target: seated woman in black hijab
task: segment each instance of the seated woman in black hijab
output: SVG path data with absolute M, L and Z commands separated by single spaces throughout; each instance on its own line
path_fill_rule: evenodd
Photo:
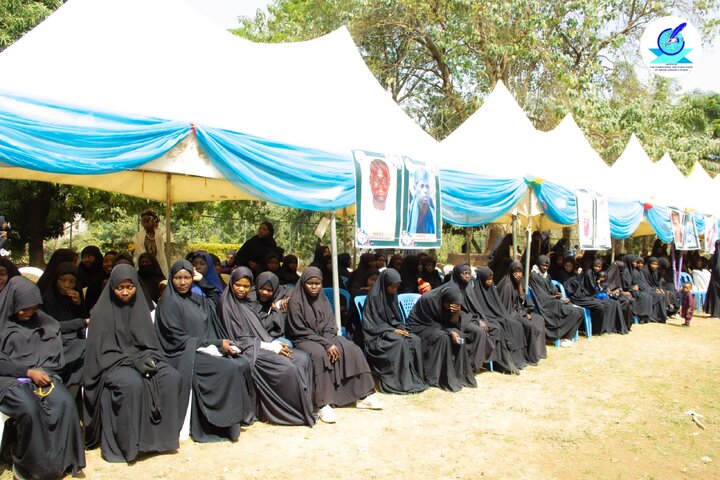
M 113 267 L 114 261 L 119 252 L 111 250 L 106 253 L 102 261 L 103 269 L 102 273 L 91 280 L 85 293 L 85 302 L 86 308 L 89 312 L 97 301 L 108 280 Z
M 545 327 L 545 319 L 540 315 L 533 312 L 534 306 L 525 291 L 523 279 L 523 268 L 520 262 L 515 261 L 510 264 L 508 274 L 496 286 L 498 295 L 503 305 L 509 314 L 523 322 L 527 321 L 537 329 L 543 331 L 535 339 L 535 347 L 538 358 L 547 358 Z M 533 340 L 527 338 L 529 342 Z
M 74 250 L 62 248 L 54 251 L 49 260 L 42 275 L 37 280 L 36 284 L 43 296 L 56 282 L 56 271 L 60 264 L 68 262 L 77 265 L 78 255 Z
M 369 269 L 377 270 L 375 266 L 375 254 L 371 253 L 365 253 L 360 256 L 357 268 L 352 273 L 349 282 L 350 292 L 357 291 L 366 286 L 366 279 L 365 274 Z
M 461 293 L 461 306 L 460 321 L 457 328 L 462 331 L 473 370 L 478 371 L 487 363 L 491 361 L 497 364 L 498 371 L 512 373 L 519 373 L 509 352 L 504 329 L 495 322 L 488 323 L 482 311 L 471 283 L 472 277 L 471 267 L 465 262 L 454 267 L 448 282 L 454 284 Z
M 422 261 L 422 269 L 420 274 L 420 278 L 421 278 L 431 286 L 431 288 L 436 288 L 442 284 L 443 280 L 440 274 L 436 268 L 437 262 L 433 257 L 428 257 Z
M 390 268 L 381 273 L 367 296 L 363 310 L 362 325 L 369 364 L 379 379 L 379 387 L 381 392 L 401 394 L 422 392 L 428 388 L 424 381 L 421 338 L 409 331 L 402 321 L 396 294 L 402 280 L 398 271 Z
M 78 266 L 78 290 L 88 287 L 95 278 L 104 276 L 103 261 L 103 256 L 100 250 L 97 246 L 92 245 L 84 247 L 80 255 L 80 262 Z
M 465 387 L 475 388 L 477 385 L 461 326 L 460 321 L 462 295 L 456 284 L 449 282 L 421 296 L 415 304 L 408 317 L 407 324 L 410 331 L 420 337 L 422 344 L 425 383 L 433 387 L 455 392 Z
M 230 339 L 216 312 L 220 294 L 214 286 L 203 279 L 188 260 L 174 263 L 170 270 L 170 280 L 156 310 L 155 326 L 161 346 L 169 363 L 181 373 L 182 383 L 178 408 L 179 422 L 183 423 L 192 387 L 192 399 L 190 423 L 190 433 L 196 442 L 212 442 L 227 439 L 234 441 L 239 437 L 241 424 L 249 424 L 254 421 L 256 403 L 250 363 L 238 356 L 239 350 Z M 204 297 L 191 291 L 194 282 L 206 293 Z
M 10 278 L 21 275 L 16 265 L 9 260 L 5 258 L 0 258 L 0 293 L 4 289 L 8 282 Z
M 230 286 L 223 292 L 220 302 L 219 310 L 221 318 L 230 336 L 242 351 L 241 356 L 252 365 L 252 374 L 258 397 L 259 418 L 263 421 L 281 425 L 315 425 L 313 413 L 313 366 L 308 354 L 300 350 L 292 350 L 287 344 L 273 339 L 267 332 L 248 302 L 247 298 L 253 284 L 253 273 L 246 267 L 237 267 L 231 275 Z
M 285 338 L 287 307 L 289 299 L 292 289 L 281 285 L 277 276 L 271 272 L 263 272 L 257 277 L 255 286 L 248 295 L 248 301 L 249 305 L 257 315 L 264 329 L 273 340 L 277 340 L 286 343 L 292 348 L 292 343 Z
M 108 282 L 91 314 L 84 374 L 84 396 L 86 443 L 89 448 L 100 445 L 103 458 L 110 462 L 132 462 L 141 453 L 174 451 L 178 448 L 180 386 L 181 380 L 179 373 L 166 362 L 151 320 L 150 312 L 142 290 L 138 285 L 137 273 L 131 265 L 120 265 L 114 268 Z
M 625 289 L 632 292 L 636 300 L 635 305 L 635 313 L 638 317 L 640 323 L 655 322 L 665 323 L 667 318 L 664 297 L 656 292 L 654 288 L 650 286 L 640 264 L 642 260 L 640 256 L 626 255 L 624 259 L 626 266 L 623 278 L 623 285 Z
M 477 272 L 477 279 L 475 290 L 481 309 L 485 315 L 486 321 L 491 322 L 495 321 L 500 323 L 505 331 L 511 353 L 516 366 L 521 369 L 528 364 L 535 365 L 546 356 L 544 324 L 539 325 L 531 321 L 526 317 L 515 317 L 505 308 L 494 284 L 494 276 L 492 270 L 488 267 L 478 267 Z
M 68 386 L 74 386 L 81 385 L 86 344 L 85 333 L 88 317 L 81 294 L 77 289 L 77 269 L 73 263 L 63 262 L 55 270 L 55 282 L 51 284 L 43 294 L 42 310 L 59 322 L 63 341 L 63 350 L 65 365 L 61 373 L 64 383 Z
M 271 222 L 263 221 L 258 228 L 257 234 L 245 242 L 237 252 L 235 258 L 235 264 L 239 266 L 247 266 L 253 271 L 257 269 L 264 258 L 268 253 L 275 252 L 282 256 L 282 250 L 278 247 L 274 238 L 274 228 Z
M 420 261 L 419 257 L 413 255 L 404 256 L 402 263 L 401 278 L 401 285 L 398 293 L 419 293 L 418 286 Z
M 670 263 L 667 258 L 661 258 L 649 257 L 645 267 L 645 275 L 648 282 L 651 287 L 655 288 L 655 291 L 664 297 L 664 303 L 668 315 L 674 315 L 679 309 L 678 293 L 672 281 L 672 273 L 670 267 Z M 671 281 L 666 281 L 666 274 L 670 272 L 669 279 Z
M 288 336 L 296 348 L 309 354 L 312 360 L 314 375 L 314 403 L 319 409 L 320 419 L 327 423 L 334 423 L 336 418 L 332 405 L 341 406 L 357 402 L 357 408 L 382 409 L 382 403 L 374 394 L 374 382 L 367 362 L 359 346 L 337 335 L 337 326 L 327 297 L 322 294 L 322 274 L 317 267 L 309 267 L 304 270 L 299 283 L 291 294 L 288 306 L 287 327 Z
M 545 331 L 546 339 L 551 341 L 560 340 L 569 340 L 561 345 L 572 346 L 570 339 L 574 337 L 584 319 L 584 309 L 571 305 L 568 299 L 564 298 L 559 290 L 551 281 L 547 272 L 550 262 L 547 256 L 541 255 L 537 260 L 536 265 L 530 273 L 529 286 L 532 290 L 533 300 L 540 314 L 545 320 Z
M 597 294 L 601 293 L 601 288 L 598 282 L 598 275 L 602 271 L 603 261 L 595 258 L 591 268 L 587 270 L 576 280 L 566 281 L 564 285 L 567 294 L 574 305 L 589 309 L 591 317 L 593 334 L 615 333 L 628 334 L 627 322 L 620 304 L 611 298 L 597 298 Z
M 137 272 L 142 285 L 140 287 L 145 295 L 145 297 L 150 299 L 156 306 L 162 293 L 161 282 L 166 280 L 160 265 L 155 256 L 147 252 L 143 252 L 138 259 L 138 268 Z
M 295 285 L 298 281 L 300 277 L 297 273 L 298 264 L 298 260 L 297 256 L 293 255 L 286 255 L 282 261 L 282 265 L 277 275 L 281 285 L 285 285 L 290 284 Z
M 10 279 L 0 294 L 0 410 L 13 420 L 6 423 L 3 438 L 3 457 L 11 459 L 16 478 L 53 479 L 61 477 L 69 471 L 74 474 L 85 467 L 85 459 L 80 421 L 73 396 L 62 383 L 59 373 L 63 366 L 62 343 L 59 323 L 43 312 L 38 310 L 38 306 L 42 301 L 40 292 L 32 282 L 21 276 L 17 276 Z

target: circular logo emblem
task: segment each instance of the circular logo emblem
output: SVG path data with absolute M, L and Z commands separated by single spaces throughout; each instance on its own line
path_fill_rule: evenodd
M 700 57 L 702 44 L 700 36 L 694 26 L 682 18 L 673 16 L 666 16 L 658 19 L 649 24 L 641 38 L 640 45 L 641 55 L 645 64 L 656 74 L 666 77 L 674 78 L 688 74 L 695 68 Z

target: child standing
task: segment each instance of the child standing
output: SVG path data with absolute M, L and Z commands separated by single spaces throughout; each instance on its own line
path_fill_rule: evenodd
M 691 292 L 692 288 L 692 284 L 689 282 L 684 282 L 682 290 L 681 309 L 681 313 L 682 317 L 685 321 L 684 326 L 690 326 L 690 322 L 694 313 L 695 307 L 694 305 L 695 301 L 694 296 Z

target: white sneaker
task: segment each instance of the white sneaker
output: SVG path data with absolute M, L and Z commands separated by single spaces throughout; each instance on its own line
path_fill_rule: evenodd
M 568 339 L 564 339 L 560 341 L 560 346 L 568 348 L 573 346 L 573 341 Z
M 337 419 L 333 409 L 330 405 L 326 405 L 319 409 L 319 418 L 322 422 L 331 424 L 336 423 Z
M 358 400 L 356 404 L 356 408 L 362 409 L 381 410 L 385 407 L 382 402 L 374 393 L 364 399 Z

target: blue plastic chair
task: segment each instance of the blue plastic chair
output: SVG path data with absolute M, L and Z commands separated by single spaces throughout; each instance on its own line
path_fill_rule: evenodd
M 692 280 L 692 276 L 686 272 L 681 272 L 680 277 L 681 283 L 680 288 L 682 288 L 682 285 L 687 282 L 691 283 L 692 287 L 691 293 L 695 296 L 696 306 L 696 310 L 703 311 L 705 296 L 706 292 L 700 291 L 702 290 L 697 290 Z
M 586 333 L 587 339 L 592 338 L 592 322 L 590 313 L 589 309 L 577 306 L 575 307 L 583 309 L 584 315 Z M 550 280 L 559 290 L 563 298 L 567 298 L 566 292 L 563 285 L 559 282 L 555 280 Z M 577 331 L 575 337 L 572 341 L 577 341 L 578 337 Z
M 367 296 L 365 295 L 359 295 L 354 298 L 354 302 L 357 309 L 359 315 L 360 321 L 362 324 L 362 319 L 365 301 Z
M 406 323 L 410 312 L 417 301 L 421 295 L 416 293 L 403 293 L 398 295 L 398 303 L 400 307 L 400 311 L 402 316 L 403 323 Z
M 332 311 L 334 312 L 333 288 L 329 287 L 325 287 L 327 288 L 323 288 L 323 292 L 328 299 L 330 303 Z M 351 298 L 350 294 L 347 290 L 340 288 L 339 290 L 340 296 L 344 297 L 346 306 L 349 306 L 351 302 Z

